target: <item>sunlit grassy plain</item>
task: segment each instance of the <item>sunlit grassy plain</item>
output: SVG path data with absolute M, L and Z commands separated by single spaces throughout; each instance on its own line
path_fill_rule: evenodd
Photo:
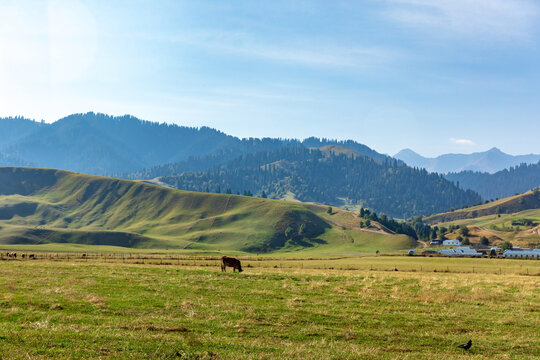
M 221 273 L 217 260 L 166 254 L 132 254 L 134 261 L 126 260 L 127 254 L 90 254 L 86 260 L 73 252 L 68 260 L 63 254 L 40 253 L 37 260 L 0 260 L 0 353 L 3 358 L 146 358 L 223 359 L 317 359 L 398 358 L 415 359 L 518 358 L 531 359 L 540 357 L 540 276 L 540 260 L 457 259 L 390 256 L 326 259 L 245 257 L 243 263 L 244 273 Z M 474 347 L 468 353 L 455 347 L 471 338 Z

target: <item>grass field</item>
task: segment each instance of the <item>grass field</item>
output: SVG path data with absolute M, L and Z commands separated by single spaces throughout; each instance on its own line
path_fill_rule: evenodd
M 147 254 L 146 263 L 127 263 L 112 255 L 83 260 L 71 254 L 72 258 L 0 261 L 0 353 L 3 358 L 108 358 L 253 359 L 387 359 L 391 358 L 414 359 L 510 359 L 532 359 L 540 357 L 540 277 L 523 275 L 525 266 L 530 274 L 540 272 L 540 261 L 525 260 L 424 258 L 391 256 L 329 259 L 245 258 L 243 273 L 221 273 L 216 261 L 186 257 L 162 261 L 171 255 Z M 469 339 L 473 339 L 473 347 L 468 353 L 455 347 Z M 483 267 L 482 274 L 456 272 L 472 266 Z M 373 268 L 396 271 L 368 270 Z

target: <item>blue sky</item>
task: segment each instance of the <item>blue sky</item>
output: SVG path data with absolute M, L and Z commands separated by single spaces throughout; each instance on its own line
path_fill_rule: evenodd
M 511 154 L 540 152 L 540 2 L 531 0 L 386 0 L 342 1 L 80 1 L 75 0 L 25 1 L 0 0 L 0 116 L 21 115 L 50 122 L 69 114 L 91 111 L 120 115 L 128 113 L 144 119 L 193 126 L 210 126 L 240 137 L 303 137 L 314 136 L 356 140 L 384 153 L 392 154 L 407 147 L 427 156 L 450 152 L 483 151 L 495 146 Z

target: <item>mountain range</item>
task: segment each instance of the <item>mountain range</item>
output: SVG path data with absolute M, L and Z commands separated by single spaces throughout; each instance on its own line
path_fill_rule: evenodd
M 241 139 L 207 127 L 196 128 L 146 121 L 128 115 L 117 117 L 91 112 L 84 114 L 74 114 L 61 119 L 51 124 L 34 121 L 20 117 L 0 118 L 0 166 L 25 165 L 69 170 L 99 175 L 111 175 L 132 178 L 134 173 L 144 179 L 148 175 L 168 175 L 172 172 L 203 170 L 248 153 L 273 150 L 292 143 L 297 144 L 303 143 L 307 146 L 319 146 L 345 143 L 359 153 L 381 160 L 388 156 L 380 154 L 366 146 L 352 141 L 342 142 L 325 139 L 310 138 L 303 141 L 292 139 L 251 138 Z
M 519 155 L 515 156 L 507 154 L 497 148 L 493 148 L 487 151 L 468 154 L 446 154 L 433 158 L 424 157 L 410 149 L 404 149 L 393 156 L 398 159 L 413 167 L 423 168 L 431 172 L 443 173 L 467 171 L 492 173 L 525 163 L 530 164 L 540 162 L 540 154 Z
M 446 179 L 454 182 L 460 187 L 473 190 L 480 194 L 485 199 L 495 199 L 507 197 L 526 192 L 540 186 L 540 162 L 533 164 L 524 164 L 499 171 L 493 174 L 469 171 L 464 171 L 457 173 L 450 173 L 443 175 Z
M 350 208 L 361 206 L 399 218 L 407 218 L 421 214 L 426 215 L 481 202 L 480 196 L 473 191 L 461 189 L 438 174 L 430 173 L 423 169 L 414 169 L 394 159 L 386 159 L 382 162 L 360 154 L 343 146 L 329 145 L 318 148 L 307 148 L 296 144 L 273 151 L 248 154 L 233 160 L 224 165 L 198 172 L 184 172 L 179 174 L 161 177 L 159 181 L 179 189 L 206 192 L 222 192 L 248 194 L 279 199 L 294 199 L 306 202 L 313 202 Z
M 360 206 L 401 218 L 432 213 L 474 204 L 483 200 L 469 189 L 473 189 L 485 198 L 503 197 L 510 193 L 525 191 L 537 185 L 537 168 L 522 168 L 502 174 L 481 174 L 474 172 L 455 172 L 462 169 L 484 170 L 489 172 L 521 162 L 531 162 L 540 157 L 536 155 L 510 156 L 495 148 L 487 152 L 467 155 L 449 154 L 433 159 L 424 158 L 410 150 L 402 151 L 393 158 L 352 140 L 341 141 L 311 137 L 306 139 L 247 138 L 241 139 L 207 127 L 196 128 L 145 121 L 128 115 L 117 117 L 92 112 L 84 114 L 73 114 L 50 124 L 18 117 L 0 118 L 0 166 L 29 166 L 70 170 L 83 173 L 157 182 L 182 189 L 213 192 L 230 190 L 234 192 L 323 203 L 353 209 Z M 443 176 L 428 173 L 429 171 L 452 172 Z M 487 186 L 491 182 L 498 185 Z
M 42 123 L 20 118 L 8 118 L 0 119 L 0 132 L 4 135 L 0 141 L 0 158 L 14 159 L 7 166 L 19 162 L 24 165 L 63 169 L 93 174 L 109 175 L 135 171 L 145 167 L 186 159 L 190 156 L 198 156 L 208 154 L 222 148 L 233 148 L 239 144 L 240 140 L 208 127 L 194 128 L 143 121 L 131 116 L 113 117 L 102 114 L 88 113 L 70 115 L 51 124 Z

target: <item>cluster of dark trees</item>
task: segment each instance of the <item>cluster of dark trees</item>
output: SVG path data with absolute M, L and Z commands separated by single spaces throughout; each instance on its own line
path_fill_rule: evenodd
M 468 239 L 469 234 L 466 226 L 455 225 L 451 225 L 447 227 L 443 226 L 431 226 L 425 223 L 421 216 L 417 216 L 407 221 L 406 225 L 410 226 L 414 231 L 416 235 L 416 239 L 427 241 L 436 240 L 443 240 L 447 239 L 447 234 L 455 231 L 456 229 L 460 229 L 460 235 L 456 238 L 459 240 Z M 463 244 L 468 244 L 466 240 Z
M 523 193 L 532 189 L 540 185 L 540 162 L 533 164 L 523 164 L 491 174 L 478 172 L 466 171 L 444 175 L 446 179 L 454 182 L 463 188 L 473 190 L 480 194 L 485 199 L 494 199 L 507 197 L 519 193 Z
M 416 232 L 414 228 L 409 222 L 399 221 L 391 218 L 384 214 L 379 215 L 378 216 L 376 212 L 372 212 L 368 209 L 364 209 L 362 206 L 359 213 L 359 217 L 364 219 L 360 221 L 360 227 L 368 227 L 371 225 L 371 221 L 375 221 L 379 223 L 391 231 L 399 234 L 403 234 L 408 235 L 418 240 L 419 236 Z
M 453 207 L 459 207 L 476 203 L 482 199 L 474 192 L 460 189 L 451 182 L 436 174 L 429 173 L 425 170 L 411 168 L 396 160 L 388 158 L 381 162 L 368 157 L 343 154 L 336 154 L 315 149 L 309 149 L 301 145 L 290 145 L 271 151 L 247 154 L 230 161 L 226 165 L 218 166 L 208 170 L 196 172 L 187 172 L 160 178 L 163 182 L 180 189 L 196 191 L 230 189 L 234 192 L 248 190 L 260 197 L 263 192 L 272 198 L 282 198 L 290 192 L 299 200 L 340 206 L 345 199 L 349 203 L 362 205 L 397 218 L 407 218 L 420 214 L 429 214 L 441 212 Z
M 422 216 L 416 216 L 406 221 L 400 221 L 390 218 L 384 214 L 378 215 L 368 209 L 361 208 L 359 214 L 360 219 L 360 227 L 369 227 L 372 221 L 376 221 L 388 229 L 398 234 L 404 234 L 412 237 L 417 240 L 429 241 L 438 239 L 439 240 L 443 240 L 447 239 L 447 234 L 453 232 L 457 229 L 460 229 L 460 234 L 457 238 L 458 240 L 462 240 L 465 245 L 470 244 L 468 237 L 469 237 L 469 229 L 465 226 L 456 225 L 442 226 L 441 227 L 428 225 L 423 220 Z M 487 239 L 484 240 L 482 237 L 481 241 L 484 246 Z

